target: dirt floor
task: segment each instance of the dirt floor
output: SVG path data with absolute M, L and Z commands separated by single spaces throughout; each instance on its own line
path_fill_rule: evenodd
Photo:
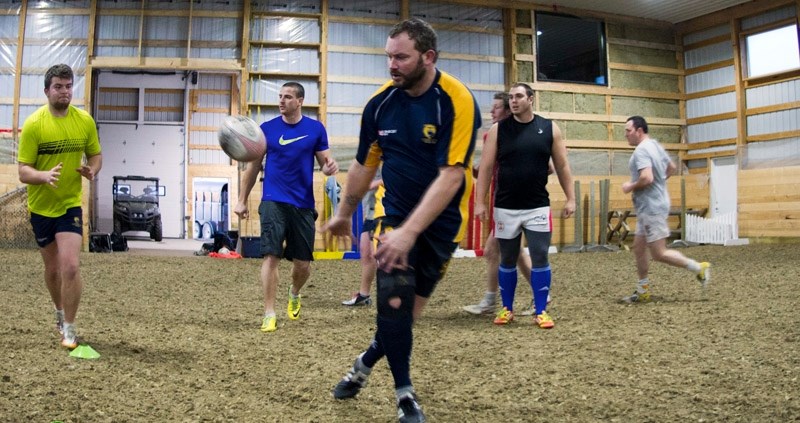
M 557 326 L 548 332 L 534 327 L 527 316 L 506 327 L 495 327 L 488 316 L 471 316 L 459 309 L 480 299 L 485 267 L 482 259 L 455 259 L 416 327 L 412 375 L 423 408 L 431 422 L 597 422 L 784 422 L 800 420 L 800 331 L 798 321 L 800 262 L 797 244 L 730 247 L 700 246 L 682 250 L 686 255 L 713 262 L 713 277 L 706 298 L 688 271 L 653 264 L 654 303 L 628 306 L 618 300 L 632 291 L 636 282 L 631 252 L 550 255 L 554 274 L 552 314 Z M 316 261 L 304 294 L 302 317 L 298 322 L 286 319 L 284 295 L 279 296 L 279 331 L 266 335 L 258 330 L 262 304 L 258 280 L 259 259 L 228 260 L 205 257 L 161 257 L 129 253 L 85 254 L 81 257 L 85 288 L 78 319 L 79 335 L 102 355 L 97 361 L 72 358 L 59 345 L 37 251 L 4 249 L 0 270 L 1 337 L 4 345 L 0 367 L 0 421 L 17 422 L 278 422 L 393 422 L 396 418 L 391 375 L 384 360 L 377 365 L 367 386 L 355 400 L 335 401 L 330 390 L 370 340 L 374 330 L 375 307 L 351 309 L 339 305 L 358 285 L 359 266 L 357 261 Z M 530 290 L 521 278 L 516 305 L 521 309 L 530 299 Z M 279 293 L 287 288 L 288 263 L 283 263 Z

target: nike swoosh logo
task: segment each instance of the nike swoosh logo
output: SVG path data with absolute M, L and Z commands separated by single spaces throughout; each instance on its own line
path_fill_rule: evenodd
M 283 138 L 283 134 L 279 139 L 279 144 L 282 145 L 287 145 L 300 140 L 307 137 L 308 135 L 301 136 L 296 138 L 286 139 Z

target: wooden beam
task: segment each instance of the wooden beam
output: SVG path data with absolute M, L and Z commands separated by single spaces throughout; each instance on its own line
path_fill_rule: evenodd
M 687 125 L 693 125 L 706 123 L 719 121 L 724 120 L 734 119 L 738 117 L 738 112 L 734 111 L 734 112 L 723 113 L 712 115 L 704 116 L 696 118 L 687 119 L 686 122 Z
M 728 86 L 722 87 L 686 94 L 685 100 L 689 100 L 707 97 L 723 94 L 736 91 L 736 85 L 732 85 Z
M 733 57 L 734 77 L 737 129 L 736 146 L 743 146 L 747 132 L 747 121 L 744 112 L 747 108 L 746 101 L 746 97 L 742 82 L 743 74 L 743 53 L 741 49 L 740 38 L 736 35 L 740 30 L 740 20 L 736 19 L 732 19 L 729 23 L 731 45 L 733 49 Z
M 319 106 L 317 119 L 325 125 L 327 121 L 327 92 L 328 46 L 329 31 L 328 22 L 328 8 L 329 0 L 321 0 L 322 13 L 319 20 L 320 28 L 320 37 L 322 41 L 319 47 L 320 63 L 320 67 L 321 71 L 319 89 Z
M 758 135 L 749 135 L 745 138 L 747 143 L 755 142 L 772 141 L 782 139 L 800 137 L 800 130 L 794 130 L 790 131 L 786 131 L 766 134 Z
M 796 109 L 800 108 L 800 101 L 796 101 L 792 102 L 780 104 L 747 109 L 746 111 L 746 115 L 749 116 L 767 113 Z
M 625 123 L 629 116 L 625 115 L 600 115 L 573 113 L 555 112 L 546 112 L 542 111 L 536 113 L 549 119 L 556 120 L 594 122 L 602 122 Z M 647 119 L 650 125 L 663 125 L 682 126 L 686 124 L 685 119 L 663 118 L 652 117 Z
M 626 97 L 635 97 L 655 99 L 682 100 L 684 96 L 680 93 L 615 88 L 590 84 L 575 84 L 552 82 L 532 82 L 531 86 L 534 90 L 541 91 L 566 92 L 586 94 L 608 95 Z
M 15 61 L 15 65 L 16 69 L 22 69 L 22 61 L 25 42 L 25 31 L 27 12 L 27 2 L 22 2 L 18 19 L 18 42 Z M 16 140 L 19 129 L 19 112 L 21 89 L 21 76 L 22 72 L 15 72 L 14 77 L 14 94 L 12 118 L 12 130 Z M 14 157 L 16 157 L 16 152 L 14 152 Z
M 685 71 L 685 75 L 687 76 L 705 72 L 712 70 L 719 69 L 732 66 L 735 64 L 734 59 L 726 60 L 705 65 L 687 69 Z
M 683 48 L 684 52 L 685 52 L 716 44 L 730 41 L 730 36 L 727 34 L 717 36 L 713 37 L 700 41 L 684 45 Z
M 681 49 L 681 47 L 676 45 L 649 42 L 634 40 L 610 37 L 608 39 L 608 43 L 618 45 L 646 48 L 658 50 L 665 50 L 676 51 Z
M 685 73 L 681 69 L 669 68 L 653 66 L 639 65 L 623 63 L 616 63 L 612 62 L 607 64 L 610 69 L 624 70 L 628 71 L 643 72 L 659 74 L 675 75 L 681 76 Z

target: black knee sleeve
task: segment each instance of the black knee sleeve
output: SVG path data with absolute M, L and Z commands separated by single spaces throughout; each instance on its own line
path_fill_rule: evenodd
M 405 271 L 394 271 L 388 274 L 378 269 L 377 274 L 377 312 L 379 317 L 395 320 L 406 318 L 412 318 L 415 296 L 415 277 L 413 273 Z M 389 303 L 392 298 L 400 298 L 400 306 L 397 308 L 392 307 Z

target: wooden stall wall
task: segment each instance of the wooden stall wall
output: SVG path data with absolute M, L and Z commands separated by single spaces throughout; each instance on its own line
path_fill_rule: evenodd
M 738 196 L 739 200 L 739 238 L 767 238 L 800 239 L 800 189 L 798 185 L 800 181 L 800 166 L 774 168 L 742 170 L 739 173 Z

